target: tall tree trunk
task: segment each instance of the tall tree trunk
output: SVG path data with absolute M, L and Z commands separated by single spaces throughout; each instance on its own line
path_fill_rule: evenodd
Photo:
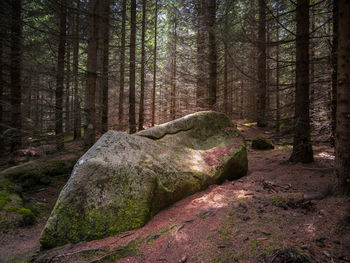
M 208 105 L 207 104 L 207 84 L 206 67 L 205 69 L 206 63 L 206 55 L 205 57 L 206 50 L 205 48 L 206 44 L 206 40 L 205 33 L 206 27 L 204 17 L 205 19 L 205 13 L 206 9 L 204 0 L 196 0 L 197 18 L 197 40 L 196 38 L 197 44 L 197 66 L 196 101 L 196 107 L 198 111 L 207 109 Z
M 86 111 L 87 121 L 87 125 L 85 135 L 85 146 L 88 147 L 92 146 L 95 142 L 96 132 L 96 103 L 95 105 L 96 96 L 97 67 L 98 34 L 99 17 L 98 16 L 97 10 L 99 10 L 99 0 L 90 0 L 91 9 L 89 16 L 89 30 L 88 47 L 87 70 L 87 107 Z
M 71 72 L 71 46 L 72 42 L 70 38 L 70 36 L 66 41 L 66 87 L 65 112 L 65 135 L 69 135 L 71 129 L 70 126 L 70 92 Z M 67 27 L 67 32 L 69 36 L 72 35 L 72 16 L 70 12 L 67 14 L 68 20 Z
M 278 134 L 280 131 L 280 93 L 279 89 L 280 81 L 280 71 L 279 66 L 280 68 L 279 59 L 279 44 L 277 44 L 276 49 L 276 84 L 275 88 L 276 98 L 276 118 L 275 129 Z M 276 34 L 277 39 L 276 40 L 278 43 L 279 39 L 279 29 L 277 29 Z
M 209 108 L 215 111 L 216 104 L 217 82 L 217 61 L 216 38 L 215 30 L 216 18 L 216 0 L 208 0 L 208 37 L 209 35 L 208 45 L 209 55 L 208 53 L 209 71 L 209 80 L 208 84 L 209 100 Z
M 229 110 L 228 105 L 229 107 L 228 100 L 228 53 L 227 55 L 228 51 L 227 43 L 225 41 L 224 46 L 224 113 L 227 114 L 228 114 Z
M 280 131 L 280 92 L 279 88 L 280 82 L 280 67 L 279 58 L 280 50 L 279 43 L 278 43 L 280 38 L 279 37 L 280 32 L 279 30 L 279 26 L 277 26 L 276 29 L 276 43 L 277 41 L 276 50 L 276 84 L 275 88 L 276 108 L 276 112 L 275 129 L 278 134 Z M 277 20 L 278 22 L 279 20 L 279 7 L 277 3 L 276 9 L 277 15 L 276 14 Z
M 310 135 L 309 102 L 309 0 L 297 0 L 296 17 L 297 24 L 296 47 L 296 81 L 295 104 L 295 125 L 293 145 L 293 151 L 289 161 L 296 162 L 301 162 L 306 163 L 313 162 L 313 153 Z
M 145 43 L 146 23 L 146 16 L 147 0 L 143 0 L 142 5 L 142 37 L 141 42 L 142 40 L 141 49 L 141 92 L 140 96 L 139 115 L 139 119 L 138 128 L 139 130 L 143 130 L 144 120 L 144 98 L 145 78 Z
M 110 0 L 104 0 L 104 6 L 102 23 L 103 25 L 103 59 L 102 64 L 103 62 L 102 69 L 102 121 L 101 119 L 102 125 L 102 133 L 104 133 L 108 131 L 108 95 L 109 87 L 108 83 L 109 79 L 109 72 L 108 74 L 109 68 L 109 34 L 110 26 L 109 28 L 110 4 Z
M 172 120 L 175 120 L 176 118 L 176 82 L 177 62 L 177 15 L 175 11 L 175 19 L 174 24 L 173 35 L 174 39 L 173 40 L 174 42 L 172 64 L 172 80 L 171 85 L 172 83 L 171 90 L 171 96 L 170 100 L 171 100 L 170 112 L 170 116 Z
M 129 131 L 131 134 L 136 132 L 136 126 L 135 105 L 135 62 L 136 34 L 136 0 L 131 0 L 130 25 L 131 23 L 130 42 L 130 71 L 129 92 Z
M 350 194 L 350 29 L 350 1 L 346 0 L 338 0 L 338 43 L 337 56 L 338 60 L 337 91 L 336 136 L 336 150 L 335 169 L 337 188 L 339 192 Z
M 244 115 L 243 112 L 244 114 L 244 95 L 243 91 L 245 86 L 244 83 L 245 83 L 243 78 L 242 81 L 242 82 L 240 86 L 240 101 L 239 114 L 239 118 L 242 119 L 243 119 Z
M 61 0 L 59 8 L 59 39 L 57 65 L 56 85 L 55 96 L 55 123 L 56 143 L 56 147 L 57 151 L 62 151 L 64 148 L 63 119 L 63 101 L 64 79 L 64 65 L 65 55 L 66 33 L 66 27 L 67 5 L 67 0 Z
M 312 124 L 313 118 L 315 115 L 315 90 L 314 86 L 315 76 L 315 63 L 314 61 L 315 57 L 315 53 L 314 42 L 312 38 L 310 40 L 310 87 L 310 114 L 311 126 L 313 126 Z M 314 11 L 315 10 L 311 9 L 311 31 L 312 33 L 315 29 L 315 16 Z
M 74 140 L 81 138 L 81 122 L 80 107 L 79 86 L 78 66 L 79 60 L 79 37 L 80 21 L 79 14 L 80 4 L 80 0 L 76 0 L 76 4 L 77 10 L 75 14 L 74 23 L 74 33 L 73 60 L 73 65 L 74 87 Z
M 258 97 L 257 106 L 258 110 L 257 121 L 257 127 L 264 127 L 267 125 L 266 118 L 266 21 L 265 4 L 265 0 L 259 0 L 259 13 L 258 48 L 258 88 Z
M 22 125 L 21 102 L 22 95 L 21 80 L 21 63 L 22 59 L 21 55 L 22 51 L 22 23 L 21 19 L 22 7 L 22 0 L 12 0 L 11 3 L 11 59 L 10 73 L 11 85 L 11 92 L 10 96 L 11 110 L 11 119 L 12 117 L 11 125 L 14 130 L 14 134 L 11 141 L 11 152 L 21 147 L 22 145 Z
M 158 0 L 156 0 L 155 3 L 156 7 L 155 8 L 155 15 L 154 34 L 154 41 L 153 60 L 153 79 L 152 98 L 152 118 L 151 122 L 152 128 L 155 124 L 155 110 L 156 90 L 156 85 L 157 61 L 157 36 L 158 10 Z
M 4 97 L 3 95 L 5 86 L 4 75 L 4 49 L 5 35 L 5 31 L 4 24 L 6 20 L 5 10 L 4 5 L 0 5 L 0 153 L 1 153 L 5 151 L 5 141 L 3 135 L 4 130 L 3 126 L 4 124 L 3 113 Z
M 337 5 L 338 1 L 333 1 L 333 26 L 332 24 L 333 30 L 333 36 L 331 56 L 332 72 L 331 76 L 332 82 L 332 91 L 331 112 L 331 138 L 330 138 L 332 147 L 333 146 L 335 146 L 336 121 L 337 101 L 337 70 L 338 66 L 337 59 L 338 37 L 338 7 Z
M 118 112 L 118 117 L 119 127 L 122 128 L 124 127 L 124 95 L 125 75 L 125 55 L 126 29 L 126 0 L 122 0 L 122 17 L 121 38 L 120 59 L 120 84 Z

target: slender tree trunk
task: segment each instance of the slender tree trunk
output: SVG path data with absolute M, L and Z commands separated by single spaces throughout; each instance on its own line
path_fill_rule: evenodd
M 265 4 L 264 0 L 259 0 L 259 19 L 258 42 L 258 54 L 259 52 L 258 61 L 258 100 L 257 102 L 258 114 L 257 127 L 264 127 L 267 125 L 266 118 L 266 21 Z
M 102 21 L 104 34 L 103 37 L 103 54 L 102 77 L 102 121 L 101 119 L 102 125 L 102 133 L 104 133 L 108 131 L 108 95 L 109 87 L 108 83 L 109 79 L 109 72 L 108 74 L 109 68 L 109 34 L 110 26 L 109 28 L 110 4 L 110 0 L 104 0 L 104 8 L 103 13 L 104 13 Z
M 177 62 L 177 15 L 175 11 L 175 13 L 174 32 L 173 31 L 174 40 L 173 38 L 174 44 L 173 50 L 172 67 L 172 76 L 171 97 L 170 116 L 172 120 L 175 120 L 176 118 L 176 82 Z
M 244 96 L 243 91 L 245 86 L 244 83 L 245 83 L 243 78 L 242 83 L 240 89 L 240 101 L 239 118 L 242 119 L 243 119 L 244 105 Z
M 208 33 L 209 39 L 208 48 L 209 52 L 208 56 L 209 68 L 209 81 L 208 85 L 209 99 L 209 107 L 211 110 L 215 110 L 216 106 L 217 81 L 217 61 L 216 38 L 215 30 L 216 18 L 216 0 L 208 0 Z
M 279 88 L 280 82 L 280 62 L 279 64 L 280 47 L 278 43 L 280 39 L 279 34 L 280 36 L 279 26 L 277 26 L 276 29 L 276 43 L 277 41 L 276 50 L 276 84 L 275 88 L 276 108 L 276 112 L 275 129 L 278 134 L 280 131 L 280 92 Z M 279 8 L 278 3 L 276 7 L 277 11 L 276 17 L 279 22 Z
M 4 130 L 3 125 L 4 125 L 3 114 L 4 96 L 3 96 L 5 84 L 4 77 L 4 49 L 5 31 L 4 24 L 6 20 L 5 11 L 4 5 L 0 5 L 0 153 L 4 152 L 5 150 L 5 141 L 3 135 Z
M 11 126 L 15 131 L 11 141 L 11 152 L 21 147 L 22 145 L 22 125 L 21 102 L 22 95 L 21 78 L 21 63 L 22 59 L 21 55 L 22 41 L 22 23 L 21 19 L 22 7 L 22 0 L 12 0 L 11 3 L 11 52 L 10 56 L 11 62 L 10 70 L 11 88 L 10 100 L 11 106 L 11 119 L 12 117 Z
M 138 130 L 143 130 L 144 120 L 144 99 L 145 79 L 145 43 L 146 23 L 146 16 L 147 0 L 143 0 L 142 5 L 142 37 L 141 42 L 142 40 L 141 49 L 141 92 L 140 97 L 139 116 Z
M 315 74 L 315 65 L 314 61 L 315 53 L 314 43 L 313 39 L 310 39 L 310 86 L 310 117 L 311 125 L 314 118 L 313 118 L 315 114 L 315 90 L 314 86 Z M 315 14 L 313 14 L 313 10 L 311 8 L 311 31 L 313 32 L 315 28 Z
M 121 38 L 120 59 L 120 83 L 119 102 L 118 119 L 119 123 L 119 127 L 122 129 L 124 126 L 124 95 L 125 75 L 125 50 L 126 34 L 125 30 L 126 26 L 126 0 L 122 0 L 122 17 Z
M 156 6 L 155 9 L 154 36 L 154 40 L 153 59 L 153 79 L 152 98 L 152 118 L 151 122 L 152 128 L 155 124 L 155 110 L 156 90 L 156 80 L 157 74 L 156 76 L 157 70 L 157 36 L 158 10 L 158 0 L 156 0 L 155 3 Z
M 227 114 L 228 114 L 229 110 L 228 106 L 228 64 L 228 49 L 226 41 L 224 44 L 224 113 Z
M 65 134 L 67 135 L 69 134 L 71 129 L 70 126 L 70 92 L 71 72 L 71 43 L 72 43 L 71 39 L 66 39 L 66 89 L 65 110 Z M 72 33 L 72 19 L 71 13 L 67 14 L 68 18 L 68 21 L 67 26 L 68 26 L 67 30 L 69 37 Z
M 297 0 L 296 18 L 297 24 L 296 47 L 296 83 L 295 106 L 295 125 L 293 145 L 293 151 L 289 161 L 296 162 L 301 162 L 306 163 L 313 162 L 313 153 L 310 135 L 309 102 L 309 0 Z
M 157 74 L 156 76 L 157 70 L 157 37 L 158 17 L 158 1 L 156 0 L 155 3 L 155 13 L 154 32 L 154 40 L 153 59 L 153 78 L 152 97 L 152 111 L 151 122 L 152 128 L 155 124 L 155 112 L 156 104 L 155 106 L 156 94 L 156 80 Z
M 78 66 L 79 60 L 79 38 L 80 20 L 79 16 L 80 0 L 76 0 L 76 4 L 77 10 L 75 14 L 74 32 L 74 36 L 73 57 L 73 65 L 74 87 L 74 140 L 81 138 L 81 122 L 80 107 L 79 86 Z
M 337 5 L 338 1 L 336 0 L 337 1 L 333 1 L 333 35 L 331 59 L 332 67 L 332 72 L 331 76 L 332 82 L 332 91 L 331 112 L 331 138 L 330 138 L 332 147 L 333 146 L 335 146 L 336 124 L 337 99 L 337 70 L 338 66 L 337 59 L 338 37 L 338 7 Z
M 336 135 L 335 139 L 336 143 L 335 153 L 336 153 L 335 165 L 336 185 L 337 190 L 343 193 L 350 194 L 350 29 L 350 1 L 346 0 L 338 0 L 338 43 L 337 56 L 338 60 L 337 91 Z
M 63 101 L 64 79 L 64 64 L 65 56 L 66 34 L 66 27 L 67 5 L 67 0 L 61 0 L 59 8 L 59 38 L 57 66 L 56 84 L 55 97 L 55 123 L 56 143 L 56 147 L 57 151 L 62 151 L 64 148 L 63 119 Z
M 136 0 L 131 0 L 131 9 L 130 16 L 131 14 L 130 21 L 131 26 L 130 39 L 130 73 L 129 94 L 129 130 L 131 134 L 136 132 L 136 126 L 135 105 L 135 62 L 136 34 Z
M 87 116 L 87 124 L 85 136 L 85 146 L 88 147 L 92 146 L 95 142 L 96 132 L 96 103 L 95 105 L 96 97 L 96 92 L 97 70 L 97 66 L 98 34 L 98 28 L 99 20 L 97 12 L 99 8 L 99 0 L 90 0 L 91 7 L 89 17 L 89 29 L 88 48 L 87 71 L 87 108 L 86 112 Z
M 201 0 L 196 0 L 197 18 L 197 66 L 196 101 L 196 106 L 197 110 L 204 110 L 208 108 L 207 101 L 208 97 L 207 93 L 207 89 L 206 62 L 206 55 L 205 57 L 206 49 L 206 42 L 205 33 L 206 27 L 204 17 L 205 19 L 205 12 L 206 10 L 205 5 L 205 1 Z
M 279 52 L 279 44 L 277 44 L 276 49 L 276 84 L 275 88 L 276 98 L 276 121 L 275 125 L 276 127 L 275 129 L 278 134 L 280 131 L 280 93 L 279 89 L 280 81 L 280 75 Z M 278 43 L 279 39 L 279 27 L 277 27 L 276 34 L 276 40 Z

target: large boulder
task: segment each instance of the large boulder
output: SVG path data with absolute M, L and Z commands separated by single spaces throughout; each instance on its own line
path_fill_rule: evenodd
M 103 135 L 80 159 L 75 166 L 69 180 L 63 189 L 42 233 L 40 241 L 44 248 L 50 248 L 68 243 L 101 238 L 125 231 L 141 227 L 159 211 L 184 197 L 206 188 L 211 184 L 220 183 L 227 179 L 232 181 L 245 175 L 247 171 L 247 157 L 245 140 L 227 116 L 214 112 L 199 112 L 131 135 L 122 132 L 110 131 Z

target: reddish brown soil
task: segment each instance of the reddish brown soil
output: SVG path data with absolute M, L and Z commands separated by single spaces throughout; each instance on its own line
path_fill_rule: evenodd
M 264 253 L 268 253 L 276 249 L 293 247 L 309 257 L 312 262 L 350 262 L 350 230 L 349 203 L 345 197 L 337 196 L 327 196 L 319 200 L 295 202 L 284 202 L 290 197 L 298 194 L 318 192 L 327 193 L 328 186 L 332 181 L 332 167 L 334 160 L 333 150 L 326 146 L 315 146 L 315 164 L 292 164 L 287 161 L 292 149 L 278 146 L 274 150 L 264 151 L 256 151 L 249 148 L 249 171 L 247 176 L 236 181 L 211 186 L 206 190 L 188 197 L 157 214 L 149 223 L 139 229 L 100 240 L 75 244 L 42 253 L 41 258 L 51 262 L 89 262 L 94 259 L 102 259 L 98 262 L 117 262 L 114 257 L 102 257 L 114 251 L 117 256 L 120 248 L 135 240 L 140 243 L 133 256 L 122 258 L 118 262 L 218 262 L 260 262 Z M 32 239 L 21 240 L 19 234 L 8 239 L 8 235 L 0 236 L 0 259 L 35 250 L 38 245 L 38 230 L 42 226 L 27 231 L 32 231 Z M 258 134 L 264 134 L 258 128 L 243 128 L 245 135 L 250 138 Z

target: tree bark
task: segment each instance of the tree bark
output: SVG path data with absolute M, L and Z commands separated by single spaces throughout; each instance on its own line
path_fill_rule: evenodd
M 11 119 L 12 117 L 11 125 L 14 130 L 14 133 L 11 142 L 11 152 L 19 149 L 22 145 L 22 121 L 21 104 L 22 92 L 21 81 L 22 43 L 22 23 L 21 19 L 22 7 L 22 0 L 12 0 L 11 3 L 11 52 L 10 57 L 11 63 L 10 68 L 11 90 L 10 98 L 11 108 Z
M 227 114 L 229 113 L 228 93 L 228 53 L 227 55 L 228 51 L 227 43 L 225 41 L 224 46 L 224 113 Z
M 215 110 L 216 106 L 217 81 L 217 61 L 216 38 L 215 30 L 216 18 L 216 0 L 208 0 L 208 34 L 209 38 L 208 43 L 208 47 L 209 77 L 208 87 L 209 99 L 209 107 L 211 110 Z
M 155 9 L 154 36 L 154 40 L 153 59 L 153 79 L 152 98 L 152 118 L 151 122 L 152 128 L 155 124 L 155 109 L 156 91 L 157 65 L 157 36 L 158 10 L 158 0 L 156 0 L 155 3 L 156 6 Z
M 75 14 L 74 25 L 74 31 L 73 54 L 73 65 L 74 87 L 74 140 L 80 139 L 81 137 L 81 122 L 80 107 L 79 86 L 78 66 L 79 60 L 79 38 L 80 20 L 79 16 L 80 0 L 76 0 L 76 4 L 77 10 Z
M 66 89 L 65 108 L 65 118 L 64 131 L 67 136 L 70 132 L 71 128 L 70 127 L 70 92 L 71 72 L 71 46 L 72 42 L 70 38 L 67 38 L 66 41 L 66 84 L 65 91 Z M 72 15 L 69 13 L 67 13 L 66 18 L 68 19 L 68 23 L 66 23 L 67 31 L 69 37 L 72 33 Z
M 196 38 L 197 44 L 197 66 L 196 97 L 196 107 L 198 111 L 207 109 L 208 107 L 207 103 L 208 97 L 207 93 L 208 93 L 207 87 L 206 64 L 206 55 L 205 57 L 206 49 L 206 39 L 205 34 L 206 27 L 204 18 L 205 18 L 206 5 L 205 0 L 196 0 L 197 20 L 197 40 Z
M 346 0 L 338 0 L 338 43 L 337 56 L 338 60 L 337 91 L 337 102 L 336 125 L 336 146 L 335 151 L 336 155 L 335 164 L 336 186 L 338 191 L 342 193 L 350 194 L 350 29 L 350 1 Z
M 59 43 L 58 48 L 56 84 L 55 97 L 55 125 L 56 143 L 56 147 L 57 151 L 62 151 L 64 148 L 63 119 L 63 101 L 64 79 L 64 68 L 65 56 L 66 34 L 66 27 L 67 5 L 67 0 L 61 0 L 59 7 Z
M 146 23 L 146 16 L 147 0 L 143 0 L 142 5 L 142 23 L 141 50 L 141 84 L 140 82 L 141 88 L 140 96 L 139 115 L 139 119 L 138 128 L 139 130 L 143 130 L 144 120 L 144 99 L 145 79 L 145 43 Z
M 173 40 L 174 42 L 172 60 L 172 75 L 170 101 L 171 101 L 170 112 L 170 116 L 172 120 L 175 120 L 176 118 L 176 83 L 177 63 L 177 15 L 175 11 L 175 16 L 173 32 Z
M 122 129 L 124 126 L 124 95 L 125 75 L 125 50 L 126 34 L 125 30 L 126 26 L 126 0 L 122 0 L 122 17 L 121 38 L 120 59 L 120 83 L 119 100 L 119 104 L 118 117 L 119 127 Z
M 98 28 L 99 20 L 97 11 L 99 7 L 99 0 L 91 0 L 90 3 L 91 7 L 89 15 L 89 29 L 88 48 L 87 71 L 87 107 L 86 111 L 87 121 L 87 125 L 85 135 L 85 146 L 88 147 L 92 146 L 95 142 L 96 132 L 96 107 L 95 103 L 96 97 L 97 66 L 97 61 L 98 39 L 97 40 L 98 32 Z
M 102 127 L 102 133 L 104 133 L 108 131 L 108 111 L 109 107 L 108 100 L 109 84 L 108 86 L 109 78 L 109 32 L 110 28 L 109 24 L 110 8 L 110 0 L 104 0 L 103 15 L 102 21 L 103 29 L 103 59 L 102 64 L 103 62 L 102 69 L 102 121 L 101 119 Z
M 258 48 L 258 98 L 257 105 L 258 111 L 257 118 L 258 116 L 257 123 L 257 127 L 267 127 L 266 116 L 266 19 L 265 4 L 264 0 L 259 0 L 259 13 Z
M 332 72 L 331 76 L 332 82 L 332 87 L 331 116 L 331 136 L 330 140 L 331 142 L 331 146 L 335 146 L 336 123 L 337 99 L 337 67 L 338 69 L 337 60 L 338 36 L 338 9 L 337 2 L 339 1 L 335 0 L 337 1 L 333 1 L 333 11 L 332 9 L 333 15 L 333 36 L 332 47 L 331 56 Z
M 131 9 L 130 16 L 131 14 L 130 21 L 131 26 L 130 39 L 130 72 L 129 93 L 129 131 L 131 134 L 136 132 L 136 126 L 135 105 L 135 62 L 136 34 L 136 0 L 131 0 Z
M 296 17 L 297 24 L 296 45 L 296 81 L 295 104 L 295 117 L 293 147 L 293 151 L 289 161 L 307 163 L 313 162 L 313 153 L 310 135 L 309 102 L 309 0 L 297 0 Z
M 4 73 L 4 49 L 5 31 L 4 24 L 6 20 L 5 11 L 4 5 L 0 5 L 0 153 L 1 153 L 5 151 L 5 141 L 3 135 L 4 130 L 3 126 L 4 124 L 3 113 L 4 97 L 3 95 L 5 86 Z
M 275 129 L 278 134 L 280 131 L 280 92 L 279 88 L 280 82 L 280 66 L 279 59 L 280 49 L 279 44 L 277 44 L 276 47 L 276 84 L 275 88 L 276 102 L 276 116 Z M 276 31 L 276 42 L 278 43 L 279 41 L 279 36 L 280 32 L 279 30 L 279 26 L 277 26 Z M 276 15 L 278 22 L 279 20 L 279 9 L 277 4 L 277 15 Z

